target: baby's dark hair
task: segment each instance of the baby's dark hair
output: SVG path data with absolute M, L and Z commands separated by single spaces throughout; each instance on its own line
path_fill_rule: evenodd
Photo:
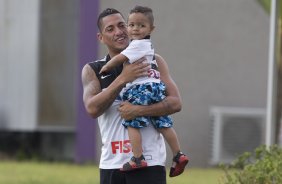
M 152 9 L 148 7 L 142 6 L 136 5 L 138 6 L 136 6 L 131 10 L 129 14 L 136 13 L 141 13 L 148 17 L 149 21 L 150 21 L 151 25 L 154 25 L 154 20 L 153 11 Z
M 97 21 L 97 26 L 100 32 L 101 32 L 101 21 L 104 17 L 114 14 L 120 14 L 123 18 L 123 15 L 117 10 L 113 8 L 108 8 L 106 9 L 99 14 Z

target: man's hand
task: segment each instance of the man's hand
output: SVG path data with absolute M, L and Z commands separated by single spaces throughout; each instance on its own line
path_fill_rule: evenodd
M 126 82 L 126 83 L 131 82 L 140 77 L 147 76 L 148 76 L 148 72 L 150 68 L 150 64 L 148 63 L 144 63 L 145 58 L 142 58 L 137 61 L 131 64 L 127 63 L 126 62 L 123 66 L 123 70 L 120 76 L 119 76 L 122 80 Z
M 119 111 L 122 118 L 126 120 L 131 120 L 136 118 L 138 114 L 137 110 L 136 105 L 132 105 L 132 104 L 126 101 L 121 103 L 119 109 L 118 107 L 118 111 Z

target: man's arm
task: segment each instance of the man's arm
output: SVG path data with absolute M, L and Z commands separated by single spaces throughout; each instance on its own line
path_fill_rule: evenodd
M 166 87 L 167 96 L 165 99 L 158 103 L 147 106 L 135 105 L 133 105 L 127 102 L 123 102 L 119 108 L 120 113 L 123 118 L 128 120 L 133 119 L 136 117 L 143 116 L 160 116 L 172 114 L 180 111 L 182 107 L 181 97 L 178 89 L 175 83 L 172 79 L 169 73 L 168 65 L 162 57 L 158 55 L 156 55 L 156 57 L 161 78 L 161 81 L 165 83 Z
M 141 61 L 133 64 L 124 65 L 123 71 L 106 89 L 102 91 L 99 81 L 95 73 L 91 67 L 87 64 L 83 67 L 82 72 L 83 95 L 83 99 L 86 110 L 93 118 L 96 118 L 103 114 L 106 109 L 111 105 L 126 83 L 130 82 L 134 80 L 139 77 L 147 75 L 148 68 L 148 64 L 145 64 Z

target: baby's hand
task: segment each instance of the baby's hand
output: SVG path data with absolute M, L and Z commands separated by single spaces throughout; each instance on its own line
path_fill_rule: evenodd
M 107 66 L 105 64 L 101 69 L 99 73 L 100 74 L 105 73 L 103 72 L 108 72 L 109 71 Z

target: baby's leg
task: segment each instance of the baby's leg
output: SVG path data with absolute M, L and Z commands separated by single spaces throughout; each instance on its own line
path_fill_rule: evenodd
M 172 127 L 168 127 L 170 128 L 159 128 L 158 130 L 164 137 L 170 147 L 171 150 L 174 156 L 175 155 L 180 151 L 180 146 L 177 135 L 175 131 Z
M 172 122 L 169 116 L 165 116 L 161 117 L 158 117 L 152 118 L 152 121 L 154 125 L 158 130 L 164 137 L 169 145 L 174 156 L 173 159 L 172 166 L 171 166 L 169 175 L 170 177 L 174 177 L 180 175 L 185 169 L 185 168 L 189 161 L 189 158 L 184 154 L 180 151 L 180 146 L 177 135 L 175 131 L 172 127 Z
M 142 154 L 142 139 L 141 134 L 138 128 L 128 127 L 128 133 L 130 141 L 132 148 L 132 152 L 133 150 L 134 157 L 139 158 Z

